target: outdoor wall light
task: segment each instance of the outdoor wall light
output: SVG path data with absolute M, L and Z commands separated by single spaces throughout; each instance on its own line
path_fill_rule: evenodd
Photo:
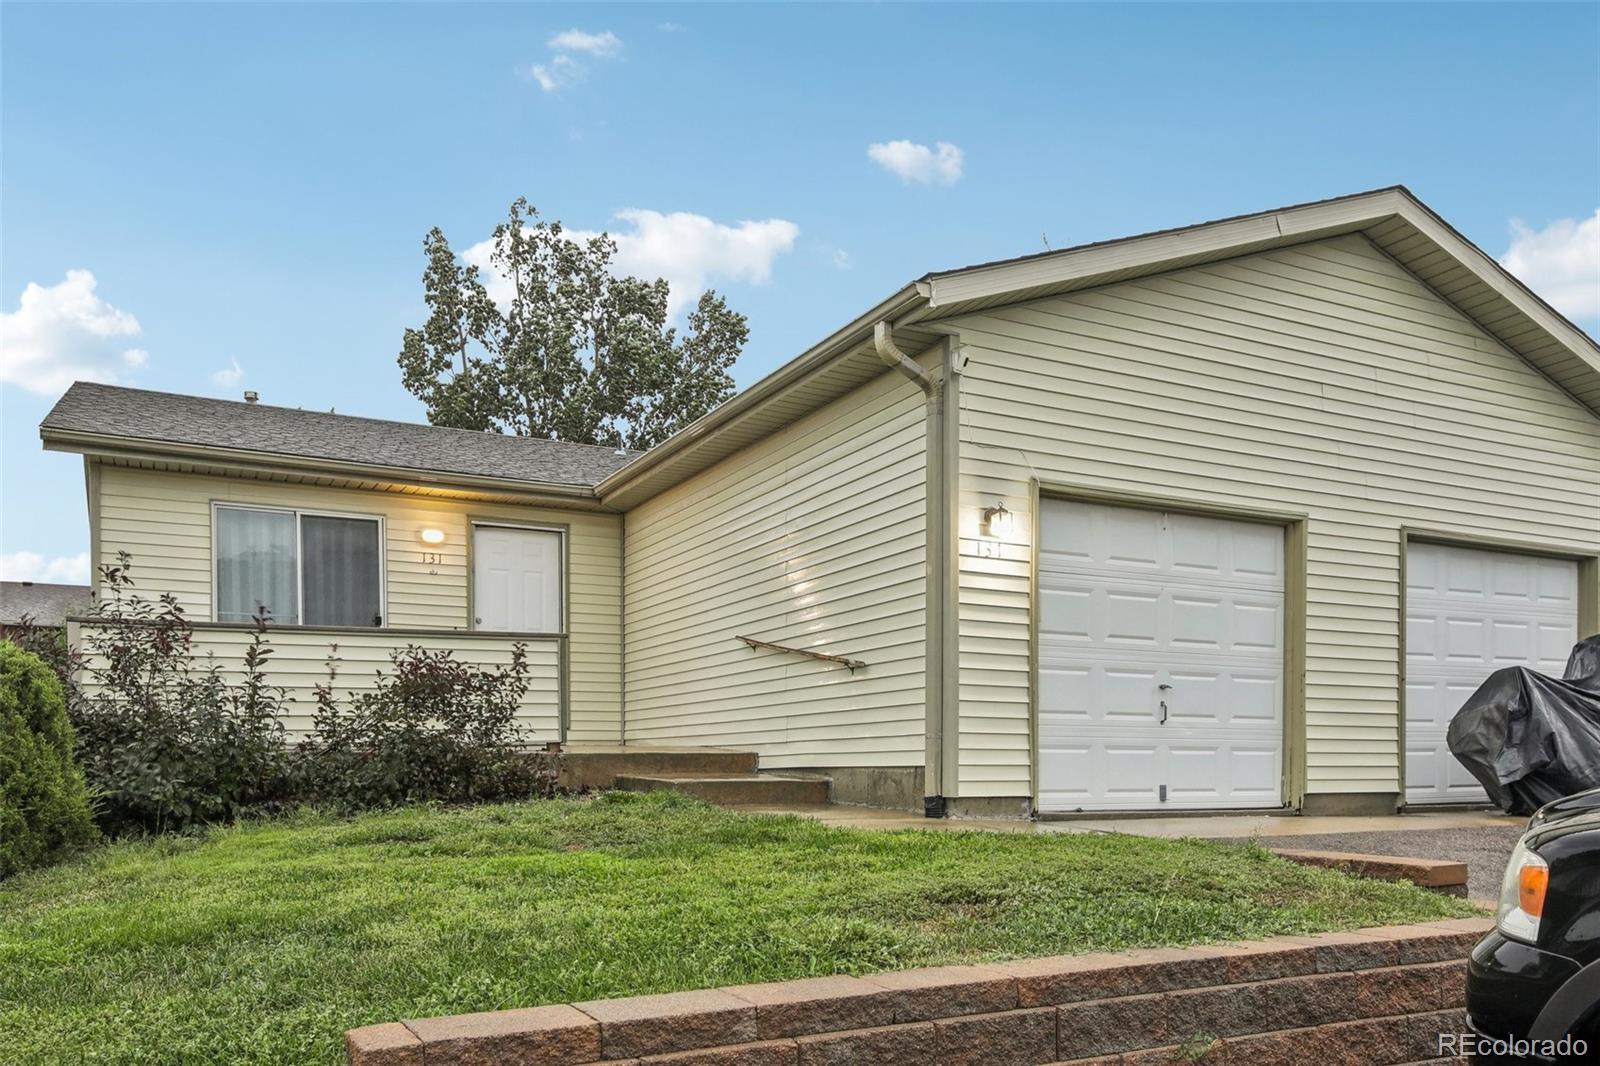
M 430 527 L 421 529 L 419 537 L 424 544 L 433 545 L 438 545 L 443 543 L 446 539 L 446 535 L 443 530 Z
M 983 510 L 983 525 L 986 535 L 997 538 L 1003 538 L 1010 537 L 1014 530 L 1014 515 L 999 502 L 993 507 Z

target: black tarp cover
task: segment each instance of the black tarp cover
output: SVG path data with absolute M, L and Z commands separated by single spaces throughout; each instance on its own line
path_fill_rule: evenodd
M 1529 814 L 1550 800 L 1600 786 L 1600 635 L 1589 637 L 1574 647 L 1561 680 L 1524 667 L 1512 667 L 1493 672 L 1454 716 L 1446 737 L 1452 754 L 1483 784 L 1492 801 L 1510 814 Z

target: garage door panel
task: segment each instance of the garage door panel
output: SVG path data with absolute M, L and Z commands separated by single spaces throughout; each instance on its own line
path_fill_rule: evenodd
M 1253 746 L 1240 744 L 1230 747 L 1231 794 L 1235 802 L 1249 801 L 1261 806 L 1274 806 L 1280 802 L 1282 769 L 1280 743 L 1275 739 L 1271 742 Z
M 1227 702 L 1229 721 L 1236 724 L 1276 729 L 1280 720 L 1284 697 L 1281 672 L 1256 675 L 1234 673 L 1231 677 L 1232 685 Z
M 1091 639 L 1092 591 L 1087 586 L 1071 588 L 1040 588 L 1040 632 L 1048 631 L 1056 641 L 1072 640 L 1087 641 Z
M 1240 600 L 1232 604 L 1230 633 L 1232 637 L 1227 650 L 1244 652 L 1249 651 L 1282 655 L 1283 621 L 1280 602 Z
M 1512 666 L 1525 666 L 1559 676 L 1576 636 L 1577 566 L 1571 561 L 1481 549 L 1413 543 L 1407 546 L 1406 655 L 1406 790 L 1408 803 L 1485 802 L 1488 796 L 1449 750 L 1445 734 L 1455 714 L 1492 671 Z
M 1087 721 L 1090 702 L 1090 668 L 1086 666 L 1066 666 L 1046 667 L 1041 665 L 1039 672 L 1038 703 L 1041 716 L 1050 715 Z
M 1502 619 L 1490 622 L 1488 658 L 1498 667 L 1518 665 L 1537 660 L 1537 632 L 1540 627 L 1538 622 L 1531 620 Z
M 1458 616 L 1444 618 L 1444 635 L 1445 661 L 1453 663 L 1464 662 L 1475 666 L 1485 661 L 1488 644 L 1488 622 L 1482 617 Z
M 1231 605 L 1218 595 L 1175 595 L 1170 598 L 1170 642 L 1175 645 L 1195 649 L 1221 650 L 1225 642 L 1224 634 Z
M 1543 623 L 1538 627 L 1537 640 L 1537 669 L 1544 673 L 1558 677 L 1564 673 L 1567 662 L 1577 641 L 1576 618 L 1577 614 L 1575 604 L 1571 612 L 1572 622 L 1571 626 L 1561 623 Z
M 1156 779 L 1159 762 L 1157 744 L 1153 742 L 1121 742 L 1096 745 L 1100 757 L 1097 761 L 1104 780 L 1103 794 L 1112 806 L 1138 806 L 1157 797 L 1159 786 Z
M 1099 608 L 1094 616 L 1103 621 L 1104 627 L 1098 634 L 1092 618 L 1091 634 L 1105 642 L 1115 644 L 1156 645 L 1158 637 L 1158 618 L 1160 611 L 1160 597 L 1158 593 L 1123 589 L 1097 590 L 1090 602 Z
M 1039 733 L 1039 803 L 1041 810 L 1214 808 L 1281 805 L 1283 570 L 1282 529 L 1258 524 L 1047 500 L 1041 506 L 1038 655 Z
M 1232 526 L 1233 576 L 1237 579 L 1253 578 L 1281 584 L 1284 572 L 1284 541 L 1283 532 L 1280 527 L 1240 523 Z
M 1228 753 L 1225 745 L 1174 744 L 1168 748 L 1169 757 L 1167 774 L 1168 792 L 1168 803 L 1203 803 L 1216 806 L 1228 792 Z

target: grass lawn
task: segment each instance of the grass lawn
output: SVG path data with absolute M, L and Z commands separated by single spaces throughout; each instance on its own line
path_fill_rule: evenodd
M 1107 835 L 845 830 L 799 818 L 734 814 L 677 796 L 610 794 L 598 798 L 446 810 L 410 809 L 344 820 L 310 814 L 179 838 L 113 844 L 69 864 L 0 883 L 0 1061 L 337 1063 L 344 1029 L 371 1022 L 598 997 L 930 964 L 1243 938 L 1469 915 L 1468 905 L 1413 888 L 1298 867 L 1254 847 Z

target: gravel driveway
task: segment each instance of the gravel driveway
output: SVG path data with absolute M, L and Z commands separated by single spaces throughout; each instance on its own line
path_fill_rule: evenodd
M 1305 850 L 1334 851 L 1461 861 L 1468 865 L 1468 897 L 1474 901 L 1491 902 L 1497 899 L 1506 862 L 1523 829 L 1519 826 L 1477 826 L 1471 827 L 1260 837 L 1260 844 L 1269 847 Z

